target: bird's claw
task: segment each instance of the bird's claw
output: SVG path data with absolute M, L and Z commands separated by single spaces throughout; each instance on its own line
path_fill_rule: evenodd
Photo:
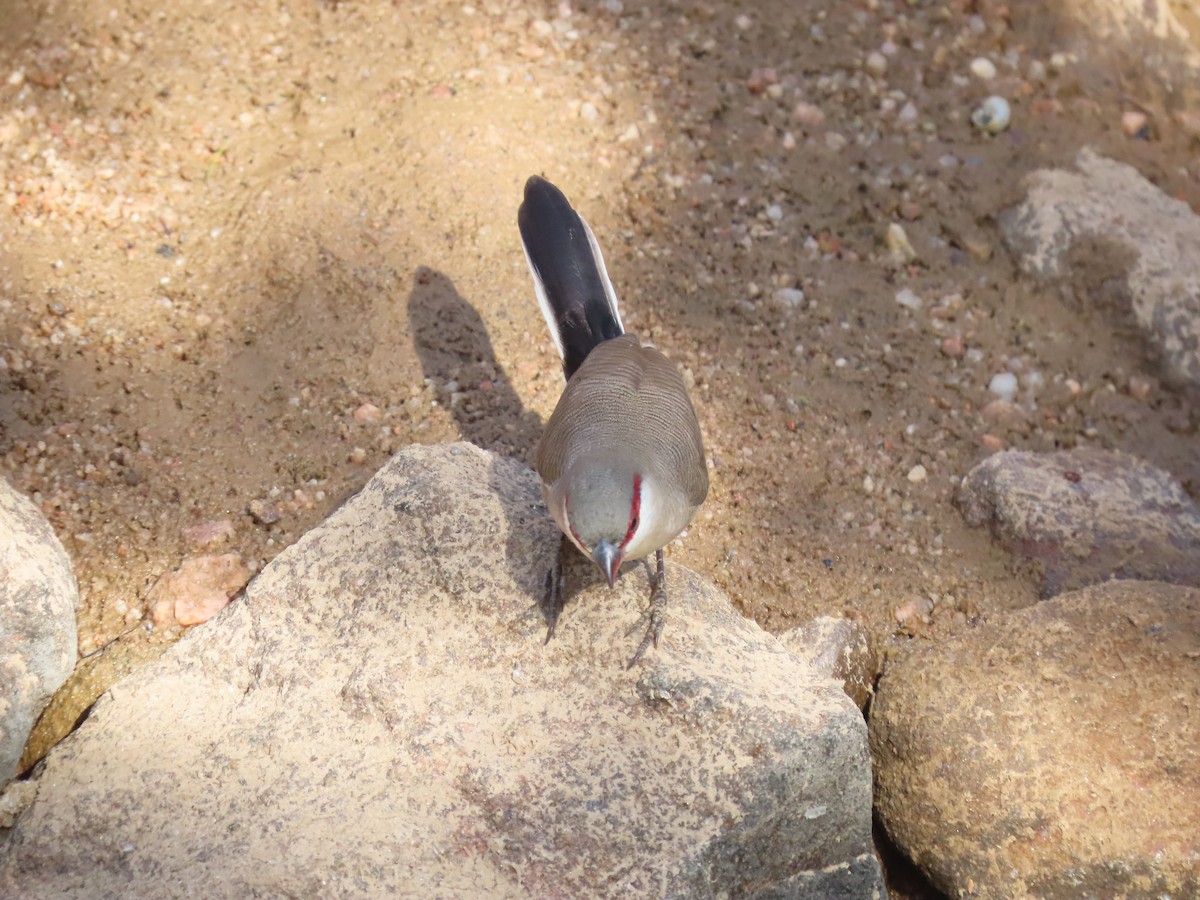
M 652 579 L 649 605 L 630 630 L 634 631 L 644 621 L 648 621 L 645 634 L 637 649 L 627 665 L 628 670 L 639 662 L 652 644 L 657 649 L 665 621 L 665 613 L 667 598 L 663 555 L 661 549 L 657 554 L 657 572 Z

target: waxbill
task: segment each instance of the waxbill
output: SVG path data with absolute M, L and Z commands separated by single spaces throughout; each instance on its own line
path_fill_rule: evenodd
M 708 493 L 708 478 L 699 422 L 679 370 L 660 352 L 624 331 L 616 298 L 595 235 L 559 189 L 536 175 L 527 180 L 517 220 L 537 299 L 563 363 L 566 386 L 539 442 L 535 458 L 544 500 L 565 538 L 598 565 L 611 589 L 623 562 L 656 556 L 646 634 L 629 665 L 636 663 L 652 641 L 657 647 L 666 599 L 663 548 L 687 526 Z M 549 636 L 553 631 L 558 597 L 552 598 Z

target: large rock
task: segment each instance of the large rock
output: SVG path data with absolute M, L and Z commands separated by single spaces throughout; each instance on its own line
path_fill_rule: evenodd
M 872 851 L 869 759 L 863 718 L 836 681 L 821 676 L 736 612 L 714 586 L 686 570 L 670 566 L 671 603 L 662 644 L 630 672 L 624 667 L 639 637 L 629 633 L 648 597 L 644 573 L 630 570 L 611 593 L 587 568 L 569 570 L 567 580 L 592 582 L 569 601 L 548 646 L 538 602 L 560 542 L 530 470 L 467 445 L 403 451 L 333 517 L 282 554 L 224 611 L 104 697 L 81 728 L 47 757 L 36 801 L 18 822 L 0 860 L 0 895 L 40 898 L 301 896 L 320 897 L 883 896 L 880 872 Z
M 945 643 L 916 642 L 887 665 L 872 708 L 871 744 L 876 766 L 877 812 L 891 837 L 948 895 L 988 898 L 1200 897 L 1200 589 L 1133 581 L 1096 586 L 1009 614 Z
M 1059 280 L 1084 299 L 1117 306 L 1118 319 L 1131 318 L 1159 355 L 1173 379 L 1200 386 L 1200 253 L 1200 218 L 1184 203 L 1168 197 L 1131 167 L 1102 157 L 1085 148 L 1075 161 L 1078 171 L 1042 170 L 1027 176 L 1027 200 L 999 217 L 1004 237 L 1023 270 L 1040 278 Z
M 56 689 L 63 684 L 75 664 L 77 649 L 76 621 L 77 587 L 69 558 L 49 524 L 33 504 L 0 477 L 0 788 L 16 775 L 21 754 L 31 728 Z
M 1111 578 L 1144 578 L 1200 586 L 1200 510 L 1171 475 L 1129 454 L 1086 448 L 1045 453 L 1007 451 L 989 457 L 969 472 L 956 498 L 966 521 L 973 526 L 988 526 L 997 540 L 1012 553 L 1042 564 L 1041 592 L 1044 597 Z
M 816 671 L 838 680 L 847 694 L 861 710 L 865 708 L 873 692 L 881 661 L 879 651 L 869 629 L 863 622 L 845 617 L 821 616 L 777 636 L 783 645 L 799 658 L 808 662 Z

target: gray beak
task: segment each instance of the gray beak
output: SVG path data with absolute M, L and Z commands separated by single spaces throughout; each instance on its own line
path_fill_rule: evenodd
M 621 560 L 622 555 L 619 548 L 605 540 L 601 540 L 595 547 L 592 554 L 593 559 L 605 576 L 610 588 L 614 586 Z

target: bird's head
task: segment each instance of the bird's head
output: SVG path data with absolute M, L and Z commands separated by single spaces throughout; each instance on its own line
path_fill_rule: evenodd
M 645 554 L 641 546 L 646 532 L 647 516 L 652 514 L 649 485 L 640 473 L 630 466 L 608 464 L 580 466 L 567 473 L 564 497 L 564 516 L 570 538 L 580 550 L 598 565 L 611 588 L 615 583 L 619 568 L 626 559 L 637 559 Z

